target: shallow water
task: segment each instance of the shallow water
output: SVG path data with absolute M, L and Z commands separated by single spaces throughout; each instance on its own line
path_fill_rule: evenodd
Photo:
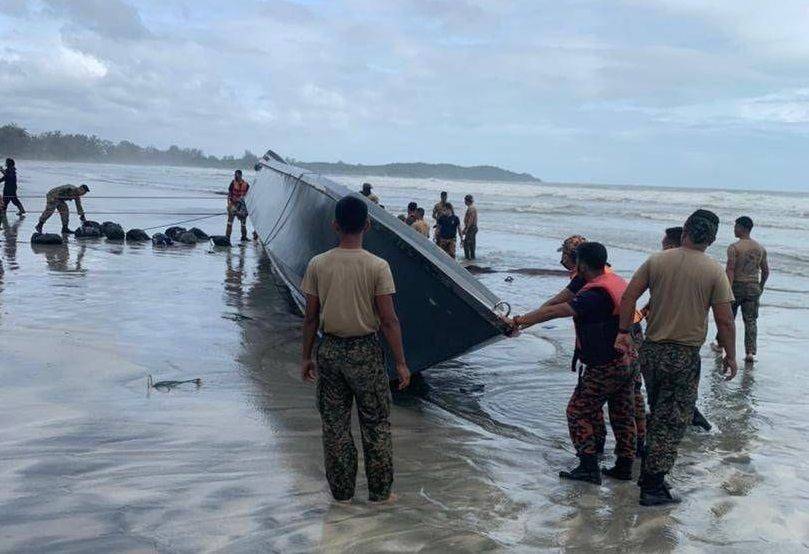
M 717 206 L 724 223 L 743 208 L 761 223 L 761 239 L 770 249 L 774 274 L 760 316 L 760 362 L 725 384 L 714 370 L 714 361 L 705 348 L 699 405 L 714 425 L 713 432 L 688 431 L 672 481 L 686 501 L 670 509 L 639 509 L 633 483 L 606 483 L 600 487 L 561 483 L 556 472 L 574 461 L 563 412 L 576 378 L 568 370 L 572 338 L 569 322 L 552 323 L 431 370 L 406 394 L 397 397 L 394 412 L 398 504 L 378 510 L 363 502 L 364 484 L 354 505 L 332 505 L 322 474 L 319 428 L 312 388 L 296 378 L 300 320 L 291 313 L 257 246 L 252 243 L 214 252 L 206 245 L 165 249 L 94 241 L 35 251 L 28 242 L 36 215 L 19 222 L 13 215 L 0 236 L 3 265 L 0 299 L 4 353 L 0 367 L 0 549 L 7 551 L 384 551 L 564 548 L 622 550 L 802 550 L 809 546 L 806 466 L 809 406 L 804 396 L 807 293 L 805 229 L 781 229 L 792 220 L 771 215 L 780 210 L 809 213 L 804 197 L 730 192 L 607 189 L 380 179 L 373 182 L 388 207 L 397 211 L 412 197 L 429 206 L 443 187 L 457 200 L 467 189 L 480 197 L 480 264 L 504 271 L 479 277 L 520 312 L 564 286 L 561 275 L 514 275 L 514 282 L 503 281 L 510 268 L 557 269 L 558 238 L 576 232 L 607 242 L 616 269 L 628 274 L 657 244 L 661 228 L 675 223 L 697 205 Z M 224 199 L 209 199 L 214 188 L 227 185 L 227 171 L 21 162 L 21 193 L 35 195 L 58 183 L 87 181 L 95 195 L 196 195 L 199 199 L 134 200 L 86 199 L 87 211 L 169 211 L 172 215 L 91 215 L 95 220 L 114 218 L 129 227 L 168 224 L 188 214 L 219 211 Z M 158 379 L 202 378 L 202 386 L 183 385 L 168 391 L 146 391 L 147 373 Z M 724 224 L 720 244 L 710 250 L 720 259 L 730 237 Z M 220 218 L 199 222 L 208 233 L 222 232 Z M 41 208 L 39 199 L 25 199 L 32 213 Z M 659 221 L 631 214 L 661 214 Z

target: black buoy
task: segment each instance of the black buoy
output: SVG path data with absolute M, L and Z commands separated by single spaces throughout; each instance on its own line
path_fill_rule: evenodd
M 196 227 L 194 227 L 188 230 L 192 233 L 197 237 L 198 241 L 204 241 L 209 239 L 209 235 L 202 230 Z
M 101 227 L 97 222 L 87 221 L 75 230 L 74 234 L 77 239 L 86 239 L 99 238 L 102 236 Z
M 151 238 L 153 246 L 170 246 L 173 244 L 173 240 L 164 233 L 155 233 Z
M 177 241 L 181 243 L 191 245 L 195 245 L 198 241 L 197 237 L 194 233 L 190 231 L 186 231 L 180 235 Z
M 182 227 L 173 226 L 165 229 L 165 235 L 174 241 L 177 241 L 182 234 L 186 232 L 186 229 Z
M 231 245 L 230 239 L 224 235 L 213 235 L 209 237 L 214 246 L 221 247 L 230 247 Z
M 58 234 L 50 233 L 34 233 L 31 237 L 31 243 L 37 245 L 60 245 L 64 244 L 64 240 L 62 236 Z
M 125 236 L 127 242 L 145 242 L 150 240 L 149 236 L 146 232 L 141 229 L 131 229 L 126 232 L 126 238 Z
M 107 239 L 111 241 L 123 241 L 125 237 L 125 233 L 123 229 L 119 224 L 111 222 L 106 222 L 102 224 L 102 231 Z

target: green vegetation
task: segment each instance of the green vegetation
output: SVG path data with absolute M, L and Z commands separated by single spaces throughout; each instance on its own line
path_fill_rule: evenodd
M 292 159 L 286 161 L 302 168 L 324 174 L 329 174 L 363 176 L 381 176 L 423 178 L 434 178 L 450 180 L 493 181 L 532 181 L 541 182 L 539 179 L 527 173 L 518 174 L 495 166 L 477 166 L 467 167 L 450 164 L 404 163 L 394 163 L 379 165 L 347 164 L 343 162 L 332 163 L 324 162 L 302 162 Z
M 227 168 L 252 168 L 259 158 L 246 149 L 242 158 L 207 156 L 200 150 L 195 148 L 181 148 L 174 145 L 165 150 L 152 147 L 143 147 L 128 141 L 114 142 L 102 139 L 94 135 L 70 134 L 55 131 L 33 134 L 14 124 L 8 124 L 0 127 L 0 157 L 17 157 L 25 159 L 155 165 L 192 166 Z
M 143 147 L 128 141 L 112 142 L 93 135 L 71 134 L 55 131 L 33 134 L 14 124 L 7 124 L 0 127 L 0 158 L 11 157 L 26 159 L 155 165 L 190 166 L 251 169 L 259 158 L 247 149 L 241 158 L 230 156 L 219 157 L 204 154 L 200 149 L 171 146 L 164 151 L 152 146 Z M 493 166 L 481 166 L 465 167 L 450 164 L 398 163 L 375 165 L 317 162 L 302 162 L 289 158 L 288 162 L 306 169 L 324 174 L 426 178 L 434 178 L 454 180 L 503 181 L 540 181 L 528 173 L 519 174 Z

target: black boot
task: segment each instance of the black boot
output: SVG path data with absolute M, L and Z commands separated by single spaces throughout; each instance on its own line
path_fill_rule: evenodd
M 577 467 L 569 471 L 559 471 L 560 478 L 587 482 L 599 485 L 602 483 L 601 477 L 597 462 L 596 456 L 584 454 L 580 456 L 580 462 Z
M 654 474 L 646 474 L 642 476 L 642 480 L 639 504 L 643 506 L 658 506 L 678 503 L 682 501 L 670 492 L 670 488 L 664 479 L 665 474 L 660 473 Z
M 692 425 L 699 427 L 706 431 L 706 432 L 711 430 L 712 426 L 700 411 L 695 407 L 693 412 Z
M 64 235 L 69 234 L 73 234 L 74 232 L 67 227 L 65 226 L 63 226 L 61 232 Z
M 607 476 L 615 479 L 628 481 L 632 479 L 632 471 L 633 459 L 618 457 L 615 464 L 612 468 L 602 468 L 602 473 Z
M 44 223 L 40 222 L 35 226 L 35 232 L 39 234 L 42 234 L 43 230 L 43 224 Z

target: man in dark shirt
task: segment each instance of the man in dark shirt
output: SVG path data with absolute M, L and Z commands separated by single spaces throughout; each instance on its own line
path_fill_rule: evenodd
M 608 405 L 611 426 L 616 439 L 615 453 L 617 457 L 615 467 L 603 471 L 608 475 L 623 480 L 631 479 L 631 469 L 636 449 L 636 431 L 634 417 L 634 386 L 632 370 L 625 361 L 623 354 L 614 348 L 614 341 L 618 333 L 618 308 L 627 281 L 607 269 L 607 251 L 603 245 L 593 242 L 585 242 L 576 249 L 576 270 L 586 283 L 570 301 L 544 306 L 523 316 L 517 316 L 510 322 L 515 329 L 521 329 L 556 318 L 572 317 L 575 323 L 579 356 L 585 367 L 580 374 L 579 381 L 567 407 L 567 416 L 570 435 L 581 463 L 573 470 L 559 472 L 562 478 L 601 484 L 601 476 L 597 456 L 598 438 L 595 433 L 598 423 L 598 415 L 603 409 L 604 402 Z
M 446 203 L 443 214 L 438 217 L 437 224 L 437 231 L 436 233 L 438 246 L 454 259 L 456 256 L 457 238 L 458 230 L 461 224 L 459 219 L 454 213 L 453 207 L 451 203 Z
M 17 178 L 15 161 L 9 157 L 6 161 L 6 168 L 2 172 L 2 177 L 0 177 L 0 182 L 3 182 L 3 196 L 0 202 L 0 210 L 5 211 L 11 202 L 18 208 L 18 215 L 23 216 L 26 212 L 17 195 Z

